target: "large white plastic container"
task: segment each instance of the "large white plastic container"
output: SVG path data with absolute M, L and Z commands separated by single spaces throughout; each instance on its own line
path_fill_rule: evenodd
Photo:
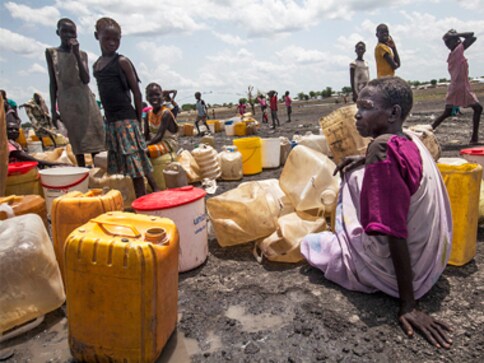
M 80 167 L 61 167 L 57 168 L 52 168 L 39 171 L 41 184 L 42 185 L 46 202 L 48 218 L 50 218 L 50 216 L 52 201 L 56 198 L 71 191 L 79 191 L 84 193 L 88 191 L 89 177 L 89 169 Z
M 236 146 L 225 146 L 224 150 L 219 153 L 219 160 L 222 172 L 221 179 L 226 180 L 239 180 L 243 178 L 242 157 L 241 153 L 238 151 Z
M 303 212 L 318 211 L 327 212 L 333 210 L 336 204 L 337 195 L 339 188 L 339 175 L 333 176 L 336 165 L 325 155 L 303 145 L 299 145 L 291 151 L 280 176 L 279 183 L 281 188 L 289 198 L 297 211 Z
M 202 189 L 191 186 L 186 187 L 171 189 L 146 195 L 137 199 L 131 204 L 136 213 L 159 216 L 171 219 L 175 222 L 179 232 L 180 240 L 179 271 L 182 272 L 190 270 L 199 266 L 205 261 L 208 255 L 208 243 L 207 220 L 205 208 L 205 198 L 206 192 Z
M 261 151 L 262 155 L 262 168 L 276 168 L 280 166 L 280 154 L 281 150 L 280 145 L 280 138 L 270 138 L 268 139 L 262 139 L 262 147 Z
M 65 300 L 64 289 L 60 272 L 55 256 L 53 245 L 48 235 L 42 219 L 37 214 L 27 214 L 0 221 L 0 284 L 2 293 L 0 295 L 0 342 L 7 337 L 12 337 L 16 334 L 12 332 L 2 335 L 7 331 L 40 317 L 62 305 Z M 26 329 L 19 328 L 19 332 Z M 29 324 L 31 328 L 36 325 Z
M 234 136 L 235 134 L 235 125 L 233 124 L 225 124 L 225 132 L 227 136 Z
M 191 152 L 197 163 L 200 169 L 201 176 L 202 178 L 215 179 L 219 178 L 221 175 L 221 171 L 217 151 L 210 146 L 205 144 L 201 144 Z

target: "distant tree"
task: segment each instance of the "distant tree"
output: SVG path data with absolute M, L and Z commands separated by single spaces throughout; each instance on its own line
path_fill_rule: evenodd
M 316 92 L 312 91 L 309 92 L 309 97 L 312 99 L 316 97 Z
M 249 84 L 247 92 L 248 99 L 248 103 L 249 103 L 251 107 L 251 111 L 253 115 L 255 115 L 255 111 L 254 102 L 255 104 L 253 97 L 253 93 L 252 93 L 254 88 L 251 84 L 250 86 Z
M 328 86 L 328 87 L 321 92 L 321 94 L 323 98 L 330 97 L 333 93 L 333 92 L 332 88 Z
M 189 111 L 194 110 L 196 109 L 195 104 L 183 104 L 182 106 L 182 110 L 185 111 Z
M 304 96 L 304 100 L 307 100 L 305 101 L 309 100 L 309 95 L 305 94 Z
M 347 86 L 343 87 L 342 86 L 341 92 L 344 94 L 348 94 L 352 93 L 352 88 Z
M 437 80 L 436 79 L 432 79 L 430 82 L 431 85 L 435 87 L 437 84 Z
M 299 92 L 297 95 L 297 96 L 299 100 L 303 100 L 307 99 L 304 97 L 307 96 L 303 93 L 305 92 Z
M 320 97 L 321 95 L 321 91 L 316 91 L 316 97 Z
M 440 83 L 445 83 L 449 81 L 445 78 L 441 78 L 437 81 Z

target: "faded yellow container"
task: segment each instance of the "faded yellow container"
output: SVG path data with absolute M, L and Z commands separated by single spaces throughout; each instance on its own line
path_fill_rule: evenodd
M 215 133 L 220 132 L 222 131 L 221 126 L 221 124 L 219 120 L 207 120 L 207 125 L 213 125 L 213 131 L 211 127 L 210 129 Z
M 236 136 L 245 136 L 246 134 L 246 130 L 247 126 L 245 122 L 237 122 L 239 123 L 235 123 L 234 128 L 234 132 Z
M 27 146 L 27 141 L 25 135 L 24 129 L 23 128 L 19 128 L 19 136 L 16 141 L 19 144 L 24 148 L 28 147 Z
M 152 216 L 120 212 L 111 212 L 102 215 L 72 232 L 66 243 L 65 254 L 65 278 L 70 350 L 75 360 L 90 362 L 154 362 L 159 355 L 176 326 L 177 318 L 179 234 L 174 222 L 169 219 Z
M 43 189 L 40 184 L 40 176 L 36 167 L 23 174 L 15 174 L 7 176 L 5 195 L 38 195 L 43 196 Z
M 75 191 L 70 192 L 54 199 L 52 203 L 51 214 L 52 232 L 52 236 L 56 258 L 58 262 L 62 276 L 64 276 L 64 246 L 67 238 L 72 231 L 93 219 L 104 213 L 112 211 L 122 211 L 124 208 L 124 201 L 120 191 L 113 189 L 104 194 L 102 189 L 92 189 L 86 193 Z
M 477 231 L 479 212 L 479 202 L 482 168 L 479 164 L 468 163 L 460 165 L 439 164 L 438 167 L 441 173 L 449 196 L 452 212 L 453 230 L 451 254 L 448 263 L 452 265 L 460 266 L 465 264 L 472 260 L 476 254 L 477 238 Z
M 166 187 L 165 179 L 163 171 L 171 162 L 176 161 L 176 153 L 168 153 L 153 159 L 150 159 L 153 167 L 153 177 L 156 182 L 159 189 L 165 191 Z

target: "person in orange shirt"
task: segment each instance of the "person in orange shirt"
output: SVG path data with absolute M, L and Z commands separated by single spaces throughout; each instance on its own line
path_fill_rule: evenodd
M 388 76 L 394 76 L 395 70 L 401 66 L 399 55 L 395 44 L 389 33 L 388 26 L 385 24 L 380 24 L 376 29 L 376 35 L 378 39 L 378 43 L 375 49 L 375 56 L 377 71 L 377 78 Z

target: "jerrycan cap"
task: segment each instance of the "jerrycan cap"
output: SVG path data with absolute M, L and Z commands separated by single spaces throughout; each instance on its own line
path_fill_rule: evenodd
M 207 194 L 205 190 L 191 186 L 169 189 L 162 191 L 149 194 L 141 197 L 133 201 L 132 208 L 138 211 L 149 211 L 167 209 L 172 208 L 191 203 L 202 198 Z
M 330 189 L 323 191 L 320 196 L 322 204 L 327 207 L 330 206 L 334 205 L 336 202 L 337 195 L 336 192 Z

